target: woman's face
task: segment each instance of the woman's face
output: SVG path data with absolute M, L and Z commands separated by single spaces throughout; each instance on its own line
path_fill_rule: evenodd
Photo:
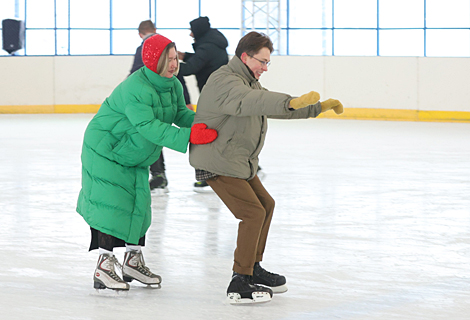
M 253 73 L 256 79 L 260 80 L 259 79 L 263 72 L 268 71 L 268 65 L 270 61 L 270 50 L 264 46 L 259 52 L 250 57 L 247 53 L 243 53 L 241 57 L 243 62 L 248 66 Z
M 168 60 L 168 72 L 163 76 L 169 78 L 173 77 L 178 65 L 178 58 L 177 53 L 175 48 L 171 48 L 169 51 Z

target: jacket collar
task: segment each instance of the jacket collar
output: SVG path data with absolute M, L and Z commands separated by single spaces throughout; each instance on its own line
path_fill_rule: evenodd
M 174 86 L 175 82 L 179 80 L 174 76 L 170 78 L 163 77 L 144 66 L 143 70 L 146 77 L 152 85 L 154 85 L 157 89 L 164 90 L 168 90 Z
M 150 37 L 154 35 L 155 35 L 155 33 L 152 33 L 145 35 L 143 39 L 142 38 L 142 42 L 143 42 Z
M 241 59 L 236 56 L 234 56 L 229 62 L 228 66 L 236 73 L 240 75 L 251 83 L 255 81 L 258 81 L 254 76 L 251 71 L 241 60 Z

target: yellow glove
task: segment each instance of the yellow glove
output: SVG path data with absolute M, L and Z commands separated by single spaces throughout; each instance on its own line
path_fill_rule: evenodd
M 308 93 L 301 96 L 297 98 L 292 99 L 290 102 L 290 107 L 294 109 L 298 109 L 303 108 L 316 103 L 319 101 L 320 97 L 319 93 L 315 92 L 316 91 L 312 91 Z
M 322 102 L 321 103 L 322 113 L 332 109 L 336 114 L 342 114 L 343 112 L 343 107 L 342 103 L 338 100 L 334 99 L 328 99 Z

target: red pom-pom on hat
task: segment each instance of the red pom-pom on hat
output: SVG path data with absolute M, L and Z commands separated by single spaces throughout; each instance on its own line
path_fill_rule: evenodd
M 158 61 L 162 53 L 166 46 L 172 42 L 172 41 L 161 35 L 157 34 L 150 37 L 144 41 L 142 49 L 142 58 L 144 65 L 152 71 L 156 72 Z

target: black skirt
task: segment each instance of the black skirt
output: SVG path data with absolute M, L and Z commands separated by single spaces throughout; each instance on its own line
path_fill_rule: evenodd
M 116 247 L 125 247 L 126 243 L 124 240 L 115 237 L 101 232 L 91 227 L 90 226 L 91 234 L 91 240 L 90 244 L 89 251 L 96 249 L 100 247 L 110 251 Z M 138 245 L 145 246 L 145 235 L 139 239 Z M 137 244 L 132 244 L 135 245 Z

